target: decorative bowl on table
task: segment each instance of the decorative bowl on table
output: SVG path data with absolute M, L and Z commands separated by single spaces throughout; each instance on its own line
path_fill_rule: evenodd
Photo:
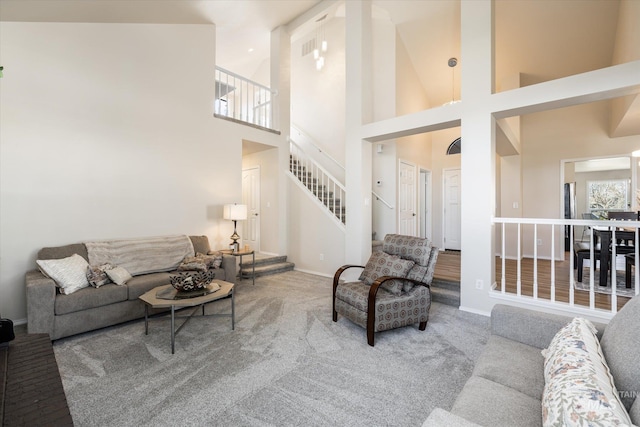
M 174 275 L 170 276 L 170 284 L 179 292 L 190 292 L 204 290 L 214 278 L 214 274 L 211 272 L 198 271 L 200 272 L 181 272 Z

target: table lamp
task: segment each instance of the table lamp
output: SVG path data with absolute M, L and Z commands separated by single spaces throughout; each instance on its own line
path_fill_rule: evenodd
M 232 220 L 234 223 L 234 232 L 230 237 L 233 242 L 234 251 L 238 252 L 239 246 L 238 239 L 239 241 L 240 237 L 237 232 L 237 221 L 247 219 L 247 206 L 240 204 L 228 204 L 224 205 L 223 214 L 223 218 L 227 220 Z

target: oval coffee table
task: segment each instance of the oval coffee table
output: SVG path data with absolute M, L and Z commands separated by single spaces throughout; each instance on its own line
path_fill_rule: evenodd
M 199 307 L 202 307 L 202 317 L 231 317 L 231 325 L 233 331 L 235 326 L 234 285 L 233 283 L 217 280 L 211 283 L 217 283 L 221 289 L 205 295 L 188 298 L 171 299 L 161 298 L 157 296 L 158 292 L 166 294 L 169 289 L 172 285 L 165 285 L 154 288 L 139 297 L 145 304 L 145 335 L 148 335 L 149 307 L 156 309 L 163 308 L 171 308 L 171 353 L 174 354 L 175 350 L 175 336 L 178 332 L 191 318 L 195 313 Z M 231 313 L 205 315 L 204 305 L 211 302 L 226 298 L 231 298 Z M 196 307 L 189 316 L 179 316 L 187 319 L 176 329 L 175 326 L 175 310 L 188 307 Z

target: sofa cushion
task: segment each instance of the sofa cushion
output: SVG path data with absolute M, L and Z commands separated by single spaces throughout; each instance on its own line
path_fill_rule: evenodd
M 207 236 L 189 236 L 193 246 L 194 253 L 200 253 L 207 254 L 211 250 L 209 242 Z
M 72 244 L 63 246 L 55 247 L 47 247 L 43 248 L 38 252 L 37 259 L 43 260 L 52 259 L 59 259 L 68 257 L 74 254 L 78 254 L 88 261 L 88 256 L 86 246 L 81 243 L 76 244 Z
M 478 376 L 472 376 L 467 382 L 453 405 L 451 412 L 473 422 L 483 426 L 516 426 L 520 427 L 531 426 L 541 426 L 542 424 L 540 400 L 531 397 L 514 389 Z
M 601 346 L 622 401 L 628 411 L 634 402 L 640 394 L 640 370 L 637 364 L 638 354 L 640 354 L 640 297 L 636 296 L 626 303 L 622 309 L 613 317 L 607 326 L 601 340 Z M 640 420 L 635 419 L 634 423 L 639 424 Z
M 617 391 L 603 355 L 596 334 L 597 330 L 587 319 L 575 318 L 557 333 L 546 352 L 544 368 L 545 384 L 542 400 L 543 425 L 547 426 L 620 425 L 631 425 L 630 419 L 619 399 Z
M 113 284 L 102 285 L 99 289 L 88 287 L 79 290 L 70 295 L 57 295 L 55 299 L 55 304 L 54 308 L 56 316 L 104 306 L 122 301 L 126 301 L 128 293 L 127 288 Z
M 634 425 L 640 425 L 640 399 L 636 398 L 634 402 L 629 411 L 629 415 L 631 420 Z
M 541 399 L 544 386 L 543 364 L 544 359 L 540 352 L 540 349 L 495 335 L 491 335 L 482 354 L 476 363 L 473 375 L 484 378 L 514 389 L 536 399 Z
M 170 283 L 170 274 L 166 272 L 161 272 L 159 273 L 152 273 L 144 275 L 136 276 L 131 279 L 127 282 L 126 288 L 128 288 L 128 300 L 135 300 L 141 295 L 157 286 L 166 285 Z
M 211 274 L 212 272 L 214 275 L 214 279 L 217 280 L 222 280 L 224 281 L 226 276 L 225 275 L 225 270 L 221 268 L 213 268 L 215 269 L 210 269 L 207 271 Z
M 60 259 L 38 260 L 36 262 L 42 272 L 47 276 L 54 280 L 59 289 L 62 294 L 68 295 L 78 290 L 90 286 L 86 274 L 87 269 L 89 265 L 86 260 L 77 254 L 65 258 Z

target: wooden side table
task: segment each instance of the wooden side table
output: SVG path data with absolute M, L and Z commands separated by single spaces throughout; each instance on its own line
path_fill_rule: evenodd
M 242 266 L 243 260 L 243 256 L 248 255 L 252 255 L 252 284 L 255 285 L 255 250 L 241 250 L 236 252 L 229 250 L 220 250 L 223 254 L 232 255 L 240 258 L 240 263 Z M 240 270 L 240 276 L 242 279 L 242 270 Z

